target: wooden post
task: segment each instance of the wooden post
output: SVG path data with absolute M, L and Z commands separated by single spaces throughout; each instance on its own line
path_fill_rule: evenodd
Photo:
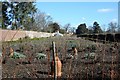
M 50 68 L 49 70 L 50 64 L 49 65 L 50 59 L 50 51 L 49 50 L 47 51 L 48 55 L 48 63 L 47 61 L 48 67 L 48 75 L 50 75 Z
M 53 55 L 54 67 L 54 80 L 57 80 L 57 75 L 56 77 L 57 72 L 56 74 L 57 69 L 56 71 L 56 66 L 55 55 L 56 57 L 55 50 L 55 42 L 52 42 L 53 51 Z

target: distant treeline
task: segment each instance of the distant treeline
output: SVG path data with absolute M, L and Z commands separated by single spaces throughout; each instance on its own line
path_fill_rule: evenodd
M 107 41 L 114 42 L 120 42 L 120 33 L 109 33 L 107 34 L 85 34 L 77 35 L 77 37 L 84 37 L 90 40 L 97 41 L 98 40 L 99 41 L 103 41 L 103 42 Z

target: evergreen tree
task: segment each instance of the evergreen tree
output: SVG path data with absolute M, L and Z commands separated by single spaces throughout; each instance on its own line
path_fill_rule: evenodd
M 23 28 L 27 29 L 25 30 L 29 29 L 29 25 L 31 25 L 34 20 L 33 18 L 33 14 L 35 13 L 37 9 L 35 7 L 34 2 L 3 2 L 3 7 L 2 5 L 3 9 L 2 7 L 3 22 L 3 26 L 6 26 L 2 28 L 5 28 L 9 25 L 11 24 L 12 25 L 12 29 L 18 29 L 21 25 L 25 27 Z
M 11 24 L 10 18 L 10 14 L 8 14 L 9 10 L 8 12 L 8 8 L 10 8 L 10 3 L 8 2 L 2 2 L 2 28 L 4 29 L 8 28 L 6 27 Z
M 102 30 L 98 23 L 95 21 L 93 24 L 93 33 L 101 33 L 102 31 Z
M 59 24 L 55 22 L 56 23 L 53 23 L 49 25 L 50 29 L 48 30 L 52 30 L 49 32 L 55 32 L 59 30 L 60 30 L 60 28 Z
M 85 27 L 87 27 L 85 23 L 84 24 L 80 24 L 76 30 L 76 34 L 84 34 L 88 32 L 88 29 Z

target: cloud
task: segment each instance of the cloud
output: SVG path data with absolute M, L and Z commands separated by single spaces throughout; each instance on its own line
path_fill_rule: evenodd
M 98 9 L 97 12 L 112 12 L 113 10 L 114 9 L 104 8 L 102 9 Z
M 112 22 L 117 22 L 117 19 L 115 18 L 110 21 Z

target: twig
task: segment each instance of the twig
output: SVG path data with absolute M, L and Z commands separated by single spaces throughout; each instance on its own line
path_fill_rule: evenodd
M 18 33 L 19 29 L 18 29 L 11 39 L 11 41 L 12 41 L 17 33 Z
M 69 79 L 71 77 L 71 73 L 72 69 L 71 71 L 72 65 L 72 59 L 70 59 L 70 62 L 68 75 Z

